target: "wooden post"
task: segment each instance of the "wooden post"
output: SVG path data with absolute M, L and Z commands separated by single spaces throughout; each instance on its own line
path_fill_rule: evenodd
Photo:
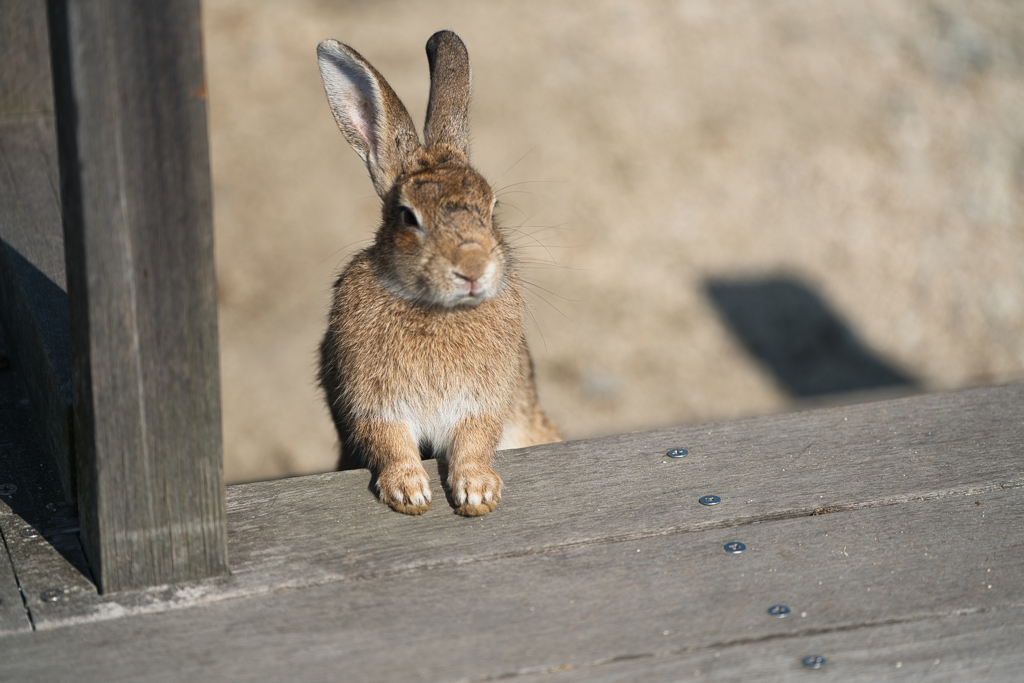
M 77 485 L 83 543 L 100 590 L 105 592 L 201 578 L 227 572 L 211 197 L 199 1 L 193 0 L 150 2 L 50 0 L 48 4 L 64 223 L 72 356 Z

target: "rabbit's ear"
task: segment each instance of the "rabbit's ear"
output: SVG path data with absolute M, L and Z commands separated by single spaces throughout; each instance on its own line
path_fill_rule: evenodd
M 327 96 L 336 121 L 345 138 L 366 164 L 376 191 L 381 198 L 389 191 L 404 168 L 405 164 L 421 145 L 410 116 L 405 107 L 383 77 L 355 50 L 335 40 L 324 40 L 317 47 L 319 67 Z
M 471 71 L 467 49 L 459 37 L 451 31 L 440 31 L 431 36 L 426 45 L 426 50 L 430 69 L 431 85 L 425 124 L 425 142 L 427 146 L 446 145 L 460 152 L 468 162 L 469 150 L 468 113 L 471 82 Z

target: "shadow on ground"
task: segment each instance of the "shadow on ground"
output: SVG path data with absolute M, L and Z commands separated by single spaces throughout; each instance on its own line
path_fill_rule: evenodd
M 809 287 L 794 279 L 785 278 L 754 280 L 707 280 L 703 290 L 727 325 L 751 354 L 774 374 L 781 386 L 797 399 L 881 389 L 915 389 L 916 380 L 889 365 L 864 345 L 850 327 Z

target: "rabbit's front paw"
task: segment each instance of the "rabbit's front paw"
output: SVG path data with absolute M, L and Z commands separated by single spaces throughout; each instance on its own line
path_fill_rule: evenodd
M 478 516 L 493 511 L 500 499 L 502 481 L 496 472 L 489 466 L 471 468 L 460 468 L 451 479 L 451 497 L 456 506 L 455 512 L 464 516 Z
M 429 510 L 431 503 L 431 494 L 427 474 L 419 463 L 409 465 L 402 465 L 382 470 L 378 476 L 377 485 L 380 500 L 399 512 L 412 515 L 422 514 Z

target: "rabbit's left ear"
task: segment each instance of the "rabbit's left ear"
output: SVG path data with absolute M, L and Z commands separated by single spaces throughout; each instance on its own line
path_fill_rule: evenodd
M 426 45 L 426 50 L 430 69 L 431 85 L 424 132 L 426 146 L 443 145 L 450 147 L 462 154 L 468 162 L 469 156 L 469 141 L 468 116 L 471 82 L 471 70 L 467 50 L 461 39 L 452 31 L 440 31 L 431 36 Z
M 376 191 L 383 199 L 421 145 L 410 116 L 405 107 L 383 77 L 354 49 L 335 40 L 324 40 L 317 47 L 319 67 L 329 103 L 339 128 L 349 143 L 366 164 Z

